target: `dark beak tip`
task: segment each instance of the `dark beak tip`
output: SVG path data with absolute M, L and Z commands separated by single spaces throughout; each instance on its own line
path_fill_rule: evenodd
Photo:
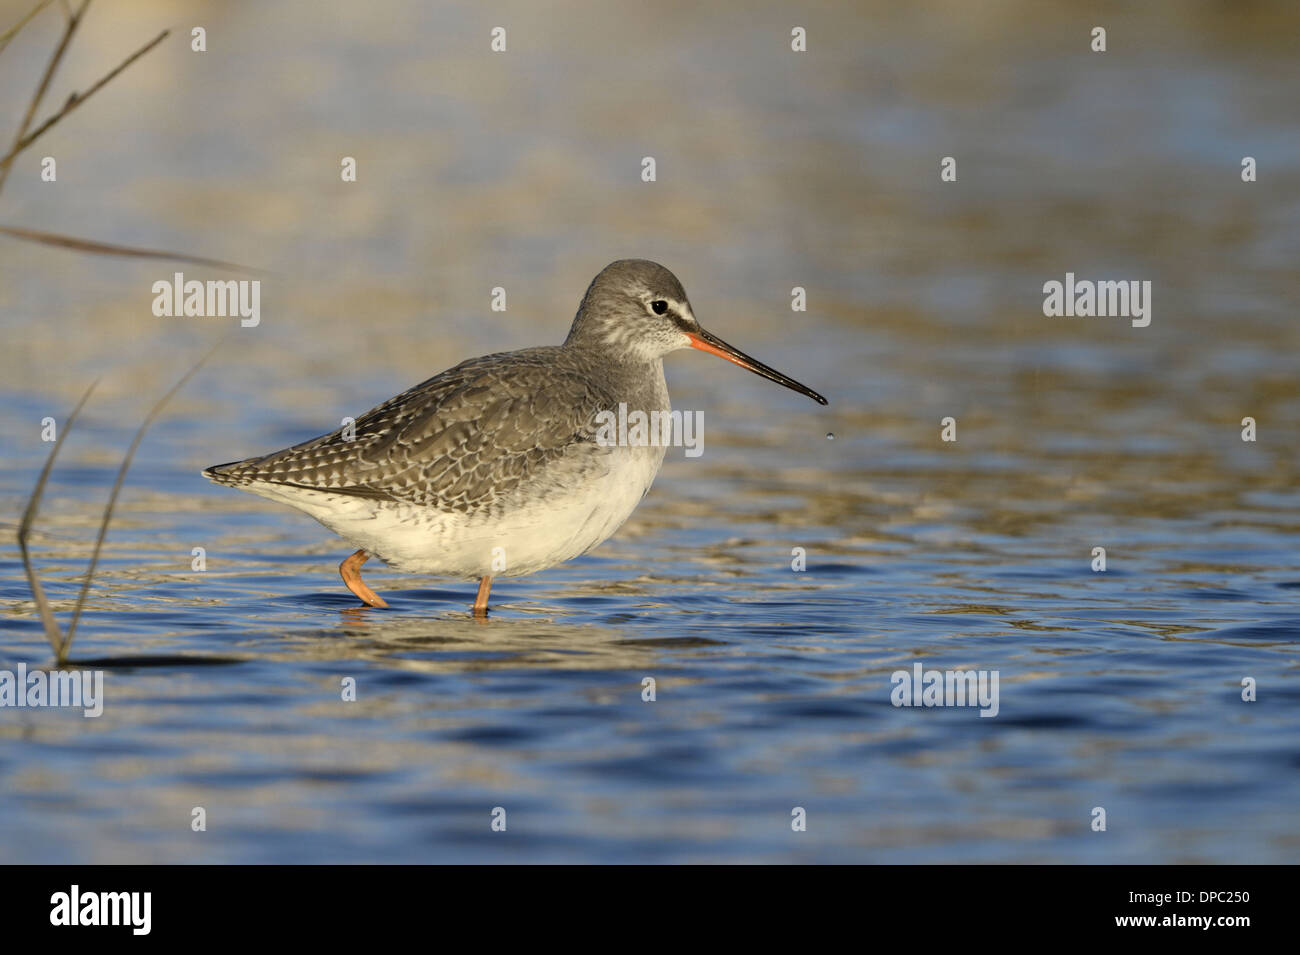
M 704 349 L 720 356 L 758 375 L 811 398 L 822 406 L 829 405 L 828 399 L 804 385 L 749 356 L 702 328 L 698 328 L 695 338 L 709 346 Z

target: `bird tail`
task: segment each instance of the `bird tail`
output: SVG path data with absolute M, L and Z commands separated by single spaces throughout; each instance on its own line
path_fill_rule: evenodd
M 207 468 L 202 471 L 202 475 L 217 484 L 235 487 L 248 483 L 248 479 L 245 466 L 251 462 L 247 460 L 216 465 Z

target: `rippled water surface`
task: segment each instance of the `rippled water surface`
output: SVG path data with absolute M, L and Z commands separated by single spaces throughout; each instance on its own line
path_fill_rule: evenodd
M 32 545 L 48 594 L 66 622 L 120 457 L 149 407 L 213 341 L 230 336 L 149 433 L 131 470 L 71 656 L 105 672 L 105 713 L 0 708 L 0 860 L 26 862 L 522 861 L 527 862 L 1295 862 L 1300 855 L 1300 494 L 1297 489 L 1300 167 L 1294 10 L 1287 5 L 1154 4 L 1112 9 L 1107 54 L 1087 50 L 1093 18 L 1027 4 L 683 5 L 194 4 L 210 50 L 193 54 L 171 4 L 142 2 L 92 10 L 48 99 L 60 104 L 165 26 L 175 34 L 22 157 L 0 197 L 0 223 L 217 257 L 264 268 L 261 324 L 153 317 L 151 287 L 172 265 L 95 257 L 0 238 L 0 669 L 51 664 L 12 533 L 47 452 L 41 419 L 63 420 L 90 379 L 101 383 L 57 465 Z M 487 623 L 469 616 L 474 585 L 366 569 L 390 611 L 359 610 L 334 570 L 350 548 L 304 515 L 203 481 L 200 468 L 311 438 L 466 356 L 561 340 L 586 282 L 609 260 L 630 254 L 660 260 L 681 278 L 703 325 L 831 397 L 827 409 L 696 352 L 667 360 L 675 407 L 704 411 L 704 455 L 671 451 L 652 491 L 618 535 L 588 556 L 529 578 L 497 580 Z M 1153 322 L 1043 316 L 1042 284 L 1065 275 L 1153 282 Z M 915 665 L 998 671 L 1000 712 L 892 707 L 890 674 Z M 57 34 L 56 15 L 36 22 L 0 56 L 0 125 L 16 123 Z M 339 182 L 340 156 L 358 158 L 358 182 Z M 793 24 L 808 28 L 808 53 L 789 52 Z M 497 24 L 509 27 L 507 53 L 487 50 Z M 39 181 L 44 154 L 58 157 L 57 183 Z M 958 182 L 939 182 L 941 157 L 957 158 Z M 1241 157 L 1257 158 L 1259 181 L 1241 182 Z M 794 285 L 807 288 L 808 312 L 790 311 Z M 657 157 L 657 182 L 639 180 L 645 155 Z M 495 286 L 508 290 L 506 312 L 488 307 Z M 1242 418 L 1256 419 L 1258 441 L 1241 441 Z M 23 7 L 0 2 L 0 29 Z

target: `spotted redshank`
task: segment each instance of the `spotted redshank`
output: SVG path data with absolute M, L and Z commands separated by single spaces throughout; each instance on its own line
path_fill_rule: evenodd
M 206 469 L 205 477 L 300 509 L 359 548 L 339 566 L 350 592 L 374 608 L 388 605 L 361 580 L 360 567 L 371 555 L 402 571 L 480 581 L 473 612 L 484 615 L 492 577 L 529 575 L 581 555 L 606 540 L 624 523 L 651 486 L 667 451 L 662 442 L 628 446 L 599 437 L 599 413 L 628 409 L 665 414 L 671 409 L 661 359 L 686 346 L 716 355 L 826 405 L 825 397 L 738 350 L 700 327 L 679 280 L 665 267 L 646 260 L 617 260 L 602 270 L 587 289 L 564 344 L 489 355 L 462 362 L 372 409 L 349 427 L 273 453 Z

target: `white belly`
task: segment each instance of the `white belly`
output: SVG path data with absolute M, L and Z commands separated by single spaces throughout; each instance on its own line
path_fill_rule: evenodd
M 564 488 L 502 510 L 497 515 L 467 514 L 270 484 L 250 484 L 243 489 L 302 510 L 350 542 L 401 571 L 459 578 L 521 576 L 545 569 L 589 551 L 614 534 L 633 511 L 653 482 L 666 452 L 664 447 L 611 447 L 606 471 L 589 478 L 581 487 Z

